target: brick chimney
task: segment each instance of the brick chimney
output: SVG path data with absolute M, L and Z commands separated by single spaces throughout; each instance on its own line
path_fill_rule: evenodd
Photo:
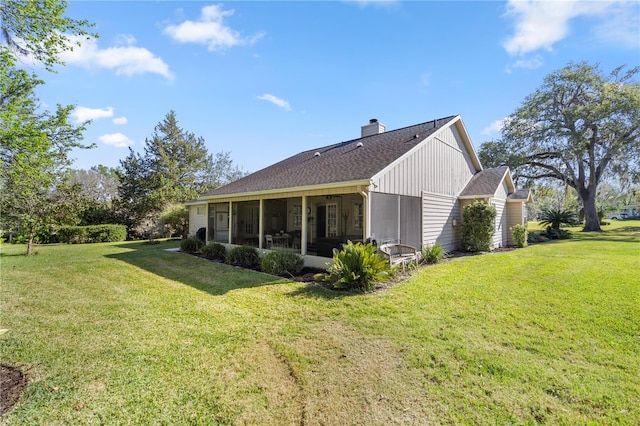
M 385 124 L 379 123 L 377 119 L 370 119 L 367 125 L 361 127 L 361 137 L 364 137 L 379 134 L 385 132 L 386 128 Z

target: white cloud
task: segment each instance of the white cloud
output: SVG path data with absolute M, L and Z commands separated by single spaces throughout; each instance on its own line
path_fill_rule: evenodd
M 96 108 L 90 108 L 81 106 L 77 106 L 71 114 L 75 119 L 76 123 L 81 123 L 86 121 L 95 119 L 113 117 L 113 107 L 108 107 L 104 109 Z
M 492 123 L 485 127 L 482 131 L 482 135 L 490 135 L 501 132 L 504 126 L 506 118 L 501 119 L 493 121 Z
M 107 134 L 103 135 L 98 138 L 99 141 L 107 145 L 110 145 L 119 148 L 126 147 L 135 143 L 125 135 L 118 132 L 119 133 Z
M 259 39 L 264 36 L 264 33 L 259 33 L 251 37 L 244 37 L 237 31 L 224 24 L 224 19 L 229 16 L 233 15 L 234 10 L 222 10 L 222 5 L 210 5 L 202 8 L 200 18 L 196 21 L 187 20 L 177 25 L 168 25 L 163 32 L 175 40 L 182 43 L 197 43 L 207 45 L 209 51 L 213 51 L 230 47 L 241 45 L 249 45 L 254 43 Z
M 260 96 L 257 98 L 271 103 L 286 110 L 290 112 L 291 108 L 288 102 L 282 99 L 270 94 L 264 94 Z
M 638 45 L 638 11 L 633 6 L 633 1 L 618 0 L 598 1 L 580 0 L 564 1 L 509 0 L 505 16 L 515 21 L 515 33 L 503 43 L 503 47 L 511 55 L 522 55 L 542 49 L 549 51 L 553 50 L 554 44 L 568 36 L 570 32 L 570 20 L 579 17 L 587 17 L 596 19 L 600 24 L 593 26 L 592 30 L 599 39 L 607 41 L 617 41 L 633 39 Z M 616 28 L 614 32 L 605 29 Z
M 127 123 L 128 121 L 126 117 L 124 116 L 120 117 L 117 117 L 112 120 L 113 123 L 117 125 L 123 125 Z
M 87 40 L 69 37 L 73 41 L 81 41 L 81 46 L 74 46 L 73 51 L 67 51 L 61 54 L 61 59 L 68 64 L 80 66 L 86 68 L 102 68 L 114 70 L 117 75 L 132 75 L 150 73 L 158 74 L 168 78 L 173 78 L 168 65 L 159 57 L 144 48 L 134 46 L 135 38 L 129 35 L 119 35 L 116 46 L 100 49 L 95 39 Z

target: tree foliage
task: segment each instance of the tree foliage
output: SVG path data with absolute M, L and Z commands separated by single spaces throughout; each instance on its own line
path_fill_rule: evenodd
M 120 182 L 117 206 L 129 228 L 138 228 L 146 222 L 154 221 L 163 209 L 170 205 L 183 203 L 196 197 L 200 194 L 244 175 L 225 152 L 218 153 L 215 157 L 209 154 L 203 139 L 179 127 L 175 112 L 171 110 L 155 128 L 153 136 L 145 141 L 144 154 L 136 153 L 130 148 L 129 155 L 120 162 L 121 167 L 117 174 Z
M 619 170 L 624 170 L 630 175 L 637 173 L 640 166 L 640 84 L 634 79 L 640 71 L 638 67 L 626 70 L 622 67 L 617 68 L 608 75 L 603 74 L 597 65 L 579 63 L 570 65 L 547 76 L 541 86 L 524 100 L 523 105 L 505 120 L 502 140 L 491 144 L 484 149 L 488 157 L 491 152 L 509 152 L 510 167 L 517 170 L 517 175 L 526 179 L 550 179 L 560 181 L 576 190 L 585 214 L 584 231 L 600 230 L 596 204 L 597 187 L 606 175 Z
M 62 52 L 70 50 L 79 45 L 79 40 L 83 38 L 88 39 L 98 36 L 97 34 L 89 33 L 87 29 L 93 26 L 89 21 L 72 19 L 64 15 L 68 2 L 61 0 L 1 0 L 0 5 L 0 39 L 6 44 L 1 48 L 8 49 L 20 58 L 31 57 L 44 65 L 47 70 L 52 71 L 55 64 L 63 64 L 59 56 Z
M 3 0 L 0 4 L 0 60 L 0 214 L 3 227 L 20 228 L 27 241 L 27 255 L 31 254 L 36 234 L 42 232 L 55 224 L 72 224 L 77 220 L 79 204 L 79 187 L 69 179 L 69 153 L 72 149 L 89 147 L 82 144 L 82 136 L 86 123 L 75 127 L 68 122 L 73 107 L 58 105 L 55 112 L 40 112 L 35 90 L 44 81 L 16 66 L 18 58 L 28 55 L 52 71 L 54 64 L 60 64 L 59 53 L 72 48 L 70 41 L 72 36 L 91 36 L 84 28 L 91 25 L 86 21 L 73 20 L 64 16 L 66 2 L 54 0 Z

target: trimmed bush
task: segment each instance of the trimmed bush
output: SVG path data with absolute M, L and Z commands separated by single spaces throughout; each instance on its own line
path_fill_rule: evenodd
M 250 269 L 256 269 L 260 264 L 260 259 L 257 251 L 255 248 L 246 246 L 239 246 L 230 249 L 227 253 L 226 259 L 226 263 L 233 265 L 242 267 Z
M 544 231 L 543 231 L 535 230 L 537 231 L 532 231 L 528 233 L 527 240 L 529 244 L 532 244 L 545 242 L 549 240 L 550 239 L 546 236 Z
M 476 252 L 489 251 L 491 246 L 492 238 L 494 231 L 494 223 L 496 215 L 496 209 L 491 205 L 476 199 L 473 203 L 465 207 L 463 211 L 462 232 L 462 250 L 470 252 Z
M 355 289 L 363 291 L 373 291 L 377 282 L 385 282 L 395 276 L 397 270 L 389 264 L 387 260 L 381 258 L 377 252 L 377 247 L 370 244 L 354 243 L 348 240 L 348 243 L 343 245 L 343 249 L 339 251 L 334 249 L 333 263 L 328 267 L 327 273 L 316 274 L 314 278 L 317 282 L 321 282 L 329 284 L 337 289 Z
M 547 238 L 552 239 L 556 239 L 560 240 L 564 239 L 568 239 L 572 238 L 572 234 L 569 230 L 561 229 L 556 229 L 552 227 L 547 227 L 544 234 Z
M 107 224 L 103 225 L 77 226 L 64 226 L 59 228 L 56 234 L 59 241 L 63 243 L 78 244 L 88 243 L 115 242 L 126 240 L 127 231 L 125 225 L 116 225 Z
M 439 262 L 444 258 L 445 254 L 444 249 L 440 243 L 435 243 L 437 244 L 427 246 L 423 248 L 422 253 L 422 262 L 430 264 L 435 264 Z
M 212 260 L 218 260 L 224 262 L 226 258 L 226 247 L 219 243 L 215 242 L 211 242 L 204 246 L 201 250 L 202 255 L 206 258 Z
M 302 270 L 304 263 L 304 259 L 296 253 L 286 250 L 276 250 L 266 253 L 263 257 L 261 263 L 261 269 L 265 272 L 274 275 L 293 275 L 297 274 Z
M 204 242 L 197 238 L 193 237 L 189 237 L 189 238 L 182 240 L 180 244 L 181 251 L 186 253 L 193 254 L 201 250 L 204 246 Z
M 520 248 L 527 246 L 528 242 L 528 232 L 526 227 L 520 224 L 516 224 L 510 228 L 516 246 Z

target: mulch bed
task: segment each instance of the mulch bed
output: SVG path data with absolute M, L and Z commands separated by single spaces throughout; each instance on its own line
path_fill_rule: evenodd
M 17 368 L 4 364 L 0 364 L 0 416 L 1 416 L 8 412 L 19 399 L 23 390 L 26 386 L 28 381 L 26 376 Z

